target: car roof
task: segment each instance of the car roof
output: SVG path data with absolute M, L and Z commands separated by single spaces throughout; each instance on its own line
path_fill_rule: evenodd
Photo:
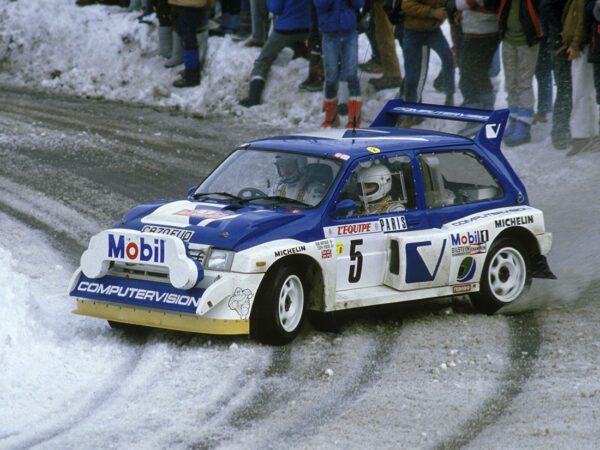
M 369 155 L 368 147 L 374 147 L 379 151 L 371 151 L 371 153 L 383 153 L 462 144 L 473 144 L 473 140 L 457 135 L 427 130 L 382 127 L 377 128 L 333 129 L 264 138 L 250 142 L 249 147 L 304 153 L 319 156 L 335 157 L 340 158 L 339 154 L 346 155 L 341 159 L 350 160 Z

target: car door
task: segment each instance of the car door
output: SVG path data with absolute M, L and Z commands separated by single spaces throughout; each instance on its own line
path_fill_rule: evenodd
M 432 228 L 429 218 L 424 187 L 429 181 L 421 169 L 418 158 L 412 161 L 415 197 L 415 208 L 407 212 L 408 228 L 404 233 L 391 233 L 386 236 L 386 246 L 388 250 L 389 263 L 384 278 L 384 284 L 400 291 L 407 291 L 445 286 L 448 282 L 450 266 L 450 245 L 448 233 L 439 228 Z
M 324 219 L 324 228 L 325 238 L 334 238 L 337 258 L 336 290 L 340 291 L 350 289 L 363 288 L 383 285 L 391 267 L 392 248 L 388 237 L 427 227 L 424 211 L 417 209 L 414 189 L 415 181 L 412 175 L 412 161 L 408 155 L 394 154 L 367 158 L 355 163 L 346 179 L 341 182 L 342 187 L 336 195 L 335 205 L 350 199 L 356 203 L 357 208 L 345 214 L 337 214 L 333 211 Z M 373 179 L 364 174 L 383 171 L 382 180 L 389 174 L 391 178 L 391 184 L 382 197 L 378 199 L 379 194 L 368 195 L 368 181 Z

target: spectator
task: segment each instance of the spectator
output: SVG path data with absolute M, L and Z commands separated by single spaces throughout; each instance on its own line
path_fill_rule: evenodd
M 240 27 L 240 22 L 241 0 L 220 0 L 222 17 L 221 15 L 221 24 L 216 28 L 209 30 L 209 36 L 223 36 L 236 33 Z
M 184 71 L 181 78 L 174 82 L 173 86 L 179 88 L 190 87 L 199 85 L 200 81 L 200 74 L 202 67 L 202 62 L 205 60 L 207 47 L 205 44 L 207 41 L 207 32 L 210 12 L 214 4 L 209 0 L 168 0 L 168 3 L 175 9 L 177 18 L 177 31 L 183 44 Z M 202 44 L 202 55 L 200 55 L 199 40 Z
M 252 27 L 250 7 L 250 0 L 241 0 L 240 19 L 240 26 L 237 32 L 232 36 L 232 40 L 236 42 L 247 40 L 250 36 L 252 31 Z
M 447 17 L 446 4 L 445 0 L 404 0 L 402 6 L 404 14 L 404 32 L 403 45 L 405 69 L 404 92 L 405 99 L 410 102 L 420 102 L 428 70 L 430 49 L 434 49 L 442 61 L 442 70 L 444 82 L 444 91 L 446 95 L 445 105 L 453 105 L 455 88 L 454 69 L 451 50 L 440 28 Z M 411 125 L 412 116 L 403 124 L 407 126 Z
M 323 90 L 324 74 L 321 46 L 322 37 L 319 31 L 318 20 L 316 9 L 314 4 L 311 0 L 310 5 L 311 17 L 310 28 L 310 32 L 308 40 L 309 52 L 310 52 L 308 77 L 299 85 L 299 89 L 314 92 Z
M 314 0 L 317 12 L 320 30 L 322 34 L 322 44 L 325 73 L 325 98 L 324 102 L 325 118 L 321 128 L 339 127 L 339 118 L 337 112 L 337 97 L 340 78 L 347 81 L 349 94 L 348 103 L 348 119 L 347 128 L 360 127 L 362 102 L 358 72 L 358 35 L 356 30 L 357 24 L 357 14 L 364 5 L 364 0 Z
M 586 51 L 590 38 L 589 23 L 585 14 L 585 0 L 570 0 L 567 4 L 562 36 L 568 59 L 571 63 L 571 75 L 573 83 L 573 105 L 571 123 L 572 147 L 566 156 L 570 156 L 600 146 L 600 141 L 598 137 L 597 109 L 594 95 L 593 68 L 581 54 Z
M 252 33 L 249 39 L 245 42 L 245 46 L 250 47 L 262 47 L 266 41 L 270 25 L 269 16 L 269 12 L 267 4 L 267 0 L 250 0 L 250 7 L 252 27 Z
M 305 42 L 308 36 L 310 21 L 308 0 L 268 0 L 268 6 L 270 11 L 277 16 L 275 21 L 274 30 L 268 38 L 260 54 L 254 63 L 252 71 L 248 97 L 240 101 L 241 106 L 248 107 L 260 104 L 266 78 L 272 64 L 282 50 L 286 47 Z
M 500 0 L 456 0 L 455 6 L 461 13 L 462 43 L 460 71 L 460 87 L 463 97 L 463 106 L 482 109 L 494 109 L 495 96 L 489 73 L 491 64 L 499 44 L 498 27 L 496 17 Z M 449 11 L 453 10 L 453 0 L 449 0 Z
M 600 0 L 586 0 L 586 14 L 590 22 L 591 34 L 591 44 L 588 58 L 589 62 L 593 64 L 593 68 L 594 82 L 596 94 L 596 99 L 600 117 Z M 600 150 L 600 144 L 595 150 Z
M 168 0 L 158 0 L 156 4 L 156 12 L 159 23 L 158 33 L 159 39 L 159 55 L 166 59 L 170 59 L 173 53 L 173 34 L 176 34 L 172 26 L 172 14 L 170 5 L 168 4 Z M 183 50 L 181 46 L 181 54 Z
M 507 0 L 502 2 L 498 13 L 500 34 L 503 40 L 502 54 L 505 77 L 505 84 L 510 112 L 509 124 L 505 132 L 504 143 L 509 146 L 517 146 L 531 141 L 530 127 L 533 121 L 534 97 L 532 83 L 536 65 L 541 35 L 541 27 L 538 15 L 538 0 Z
M 76 5 L 79 6 L 86 6 L 96 4 L 113 5 L 117 5 L 123 7 L 127 7 L 129 2 L 128 0 L 76 0 Z
M 534 123 L 547 123 L 547 115 L 552 111 L 553 97 L 552 57 L 552 47 L 548 32 L 548 28 L 544 21 L 541 19 L 542 33 L 536 66 L 535 75 L 537 82 L 537 110 L 534 116 Z
M 372 12 L 372 0 L 366 0 L 362 13 L 362 21 L 366 22 L 366 28 L 364 31 L 371 47 L 371 58 L 366 62 L 359 64 L 359 68 L 364 72 L 370 73 L 381 74 L 382 72 L 382 63 L 381 58 L 377 44 L 375 23 L 374 16 Z
M 565 150 L 569 145 L 571 141 L 570 121 L 572 106 L 572 90 L 571 65 L 563 46 L 562 34 L 563 28 L 563 15 L 568 0 L 542 0 L 540 6 L 540 17 L 544 24 L 547 25 L 548 37 L 553 53 L 553 69 L 556 86 L 556 98 L 554 103 L 552 120 L 551 139 L 552 144 L 556 149 Z
M 396 52 L 392 25 L 384 9 L 384 0 L 373 0 L 371 7 L 375 22 L 375 29 L 377 45 L 381 60 L 383 76 L 380 78 L 373 78 L 368 81 L 376 90 L 380 90 L 392 88 L 399 88 L 402 82 L 402 78 L 398 58 Z

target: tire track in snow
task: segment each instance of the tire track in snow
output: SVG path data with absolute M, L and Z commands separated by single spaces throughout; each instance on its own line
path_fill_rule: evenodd
M 225 447 L 254 448 L 271 448 L 274 442 L 286 442 L 288 446 L 300 441 L 308 433 L 314 433 L 343 412 L 346 406 L 354 402 L 375 383 L 382 368 L 390 362 L 389 351 L 396 342 L 398 333 L 381 335 L 377 330 L 373 330 L 361 339 L 362 349 L 353 346 L 352 366 L 332 382 L 324 372 L 322 368 L 336 365 L 332 359 L 340 358 L 335 348 L 320 352 L 320 358 L 310 358 L 308 365 L 303 357 L 296 354 L 303 352 L 308 344 L 304 338 L 289 346 L 275 349 L 273 363 L 265 373 L 258 390 L 248 403 L 230 414 L 225 436 L 213 436 L 194 444 L 193 448 L 209 448 L 220 444 Z M 231 435 L 241 436 L 249 430 L 253 430 L 253 442 L 228 441 Z M 286 409 L 297 409 L 293 415 L 281 422 L 281 418 L 286 416 Z M 333 342 L 344 338 L 328 336 Z M 306 380 L 306 376 L 314 378 L 317 373 L 318 380 Z M 321 395 L 324 387 L 327 391 L 326 395 Z M 353 342 L 346 344 L 352 346 Z
M 48 442 L 66 432 L 70 431 L 73 425 L 92 417 L 96 410 L 109 403 L 114 396 L 118 394 L 120 388 L 135 371 L 143 356 L 144 348 L 134 353 L 133 357 L 122 364 L 113 372 L 110 379 L 100 387 L 94 386 L 95 391 L 81 408 L 73 410 L 65 410 L 65 414 L 56 419 L 49 418 L 44 422 L 36 422 L 35 426 L 4 441 L 0 438 L 0 444 L 6 444 L 8 448 L 25 450 Z M 144 345 L 145 341 L 137 344 Z
M 141 360 L 144 351 L 143 347 L 141 351 L 136 351 L 132 357 L 117 367 L 112 376 L 108 381 L 100 386 L 94 386 L 95 391 L 81 407 L 73 412 L 69 410 L 63 417 L 57 419 L 49 418 L 41 422 L 36 422 L 35 427 L 21 432 L 15 432 L 0 436 L 0 444 L 7 444 L 7 447 L 18 449 L 25 449 L 42 444 L 64 433 L 74 422 L 92 415 L 94 411 L 110 400 L 117 388 L 135 369 Z M 70 235 L 61 229 L 53 228 L 52 224 L 41 221 L 37 218 L 32 216 L 26 211 L 14 207 L 0 200 L 0 210 L 26 225 L 39 230 L 46 234 L 55 248 L 60 250 L 69 260 L 74 261 L 84 248 L 77 237 Z M 146 338 L 134 342 L 136 346 L 144 346 Z
M 457 434 L 434 447 L 441 450 L 459 449 L 467 445 L 472 441 L 487 427 L 495 423 L 498 418 L 504 414 L 512 402 L 521 392 L 533 372 L 543 338 L 534 313 L 527 313 L 516 316 L 507 316 L 509 328 L 509 342 L 510 348 L 509 355 L 510 365 L 501 378 L 498 391 L 492 396 L 487 399 L 473 416 L 465 422 Z

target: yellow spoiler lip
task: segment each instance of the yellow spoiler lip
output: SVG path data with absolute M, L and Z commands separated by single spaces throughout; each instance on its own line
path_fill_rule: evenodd
M 77 298 L 77 309 L 73 310 L 73 313 L 122 323 L 189 332 L 220 335 L 240 335 L 249 334 L 249 320 L 229 320 L 208 318 L 191 314 L 167 312 L 152 309 L 113 304 L 91 300 Z

